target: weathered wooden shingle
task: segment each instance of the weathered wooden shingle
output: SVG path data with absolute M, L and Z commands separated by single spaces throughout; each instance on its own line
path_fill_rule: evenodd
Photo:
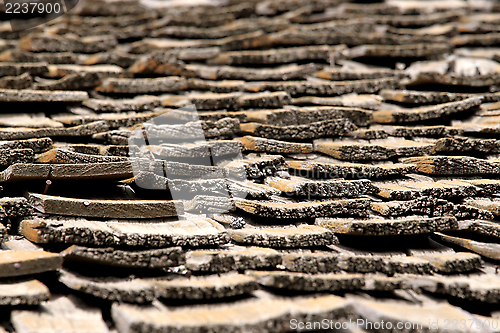
M 30 62 L 26 63 L 14 62 L 2 62 L 0 65 L 0 77 L 22 75 L 20 74 L 28 73 L 33 76 L 40 76 L 48 72 L 48 63 L 44 62 Z
M 29 197 L 31 203 L 37 211 L 47 214 L 108 218 L 137 219 L 171 217 L 183 214 L 183 206 L 179 201 L 161 200 L 144 200 L 140 201 L 122 200 L 92 200 L 68 198 L 31 193 Z
M 319 122 L 315 122 L 303 125 L 277 126 L 254 123 L 245 123 L 240 125 L 241 129 L 243 133 L 275 140 L 297 140 L 312 139 L 324 137 L 347 136 L 352 131 L 358 128 L 347 119 L 336 119 Z
M 108 333 L 109 330 L 104 320 L 100 309 L 86 306 L 77 299 L 60 296 L 42 304 L 39 309 L 29 310 L 17 310 L 12 312 L 11 319 L 12 323 L 16 331 L 22 333 L 62 332 L 67 333 L 75 333 L 84 331 L 90 333 Z
M 229 304 L 183 308 L 170 311 L 155 306 L 141 307 L 115 303 L 112 307 L 112 319 L 117 323 L 119 331 L 127 331 L 132 328 L 138 332 L 143 333 L 149 332 L 156 333 L 163 332 L 174 333 L 190 331 L 197 332 L 208 329 L 220 332 L 232 332 L 236 333 L 251 332 L 281 332 L 290 330 L 290 318 L 299 318 L 306 316 L 314 320 L 330 319 L 334 320 L 345 317 L 352 309 L 349 303 L 340 297 L 332 295 L 307 298 L 294 298 L 290 300 L 269 298 L 262 298 Z
M 80 102 L 85 100 L 89 98 L 88 93 L 83 91 L 48 91 L 28 90 L 6 89 L 0 89 L 0 102 L 48 102 L 71 103 Z
M 264 138 L 261 137 L 247 136 L 235 139 L 243 143 L 246 151 L 252 151 L 270 153 L 285 154 L 304 153 L 313 153 L 313 145 L 308 143 L 297 143 Z
M 325 80 L 315 81 L 286 81 L 282 82 L 266 81 L 248 83 L 244 85 L 244 90 L 255 92 L 270 90 L 268 91 L 284 91 L 293 96 L 306 94 L 318 96 L 337 96 L 350 93 L 367 94 L 374 93 L 382 89 L 387 89 L 396 87 L 399 83 L 399 78 L 391 77 L 387 78 L 346 81 L 329 81 Z
M 500 296 L 500 285 L 498 277 L 494 275 L 476 275 L 462 276 L 445 276 L 423 277 L 422 280 L 417 279 L 417 284 L 419 280 L 425 283 L 421 287 L 427 291 L 434 293 L 448 295 L 459 298 L 487 303 L 498 303 L 498 299 Z
M 281 191 L 286 196 L 311 197 L 344 197 L 357 197 L 376 193 L 379 190 L 368 180 L 344 180 L 340 179 L 336 180 L 312 180 L 305 178 L 291 176 L 290 180 L 276 177 L 269 177 L 265 179 L 266 184 Z
M 100 163 L 121 162 L 126 160 L 126 157 L 110 156 L 102 156 L 90 154 L 85 154 L 72 151 L 61 148 L 56 148 L 38 155 L 35 162 L 38 163 L 65 164 L 75 164 L 96 163 Z
M 410 140 L 391 140 L 371 140 L 370 142 L 350 141 L 343 141 L 337 142 L 317 140 L 314 143 L 314 150 L 329 155 L 337 159 L 351 161 L 376 160 L 387 160 L 397 156 L 420 156 L 429 153 L 434 146 L 434 142 L 418 142 Z
M 306 225 L 304 226 L 281 228 L 245 228 L 237 230 L 230 230 L 229 233 L 233 241 L 237 243 L 242 244 L 257 246 L 274 247 L 278 248 L 285 247 L 307 247 L 328 245 L 337 243 L 337 239 L 331 232 L 324 228 L 315 226 Z
M 437 231 L 441 231 L 458 229 L 457 220 L 453 217 L 439 217 L 429 218 L 421 217 L 412 217 L 393 219 L 374 218 L 365 220 L 347 219 L 338 219 L 320 218 L 316 219 L 316 225 L 326 228 L 335 233 L 343 234 L 360 235 L 385 236 L 390 235 L 410 235 L 426 233 L 431 233 Z
M 67 287 L 73 290 L 81 292 L 92 296 L 110 301 L 133 303 L 151 303 L 155 298 L 155 294 L 153 285 L 140 279 L 133 279 L 127 280 L 99 278 L 89 278 L 71 273 L 67 271 L 62 271 L 59 277 L 59 281 Z
M 466 238 L 452 236 L 441 233 L 436 233 L 442 241 L 452 244 L 458 245 L 462 247 L 478 254 L 489 259 L 500 260 L 500 246 L 496 243 L 490 243 L 482 241 L 477 241 Z M 482 233 L 488 235 L 484 230 Z
M 292 203 L 270 202 L 263 202 L 240 199 L 236 201 L 237 208 L 253 215 L 270 218 L 287 219 L 299 219 L 321 217 L 348 214 L 363 216 L 368 213 L 369 200 L 365 199 L 355 199 L 335 200 L 312 202 L 296 202 Z
M 293 174 L 304 177 L 321 178 L 350 178 L 359 179 L 366 178 L 370 179 L 375 178 L 384 178 L 388 177 L 401 176 L 405 174 L 413 173 L 417 171 L 417 166 L 409 163 L 405 164 L 379 164 L 343 163 L 334 163 L 310 161 L 289 161 L 289 166 Z
M 21 220 L 20 230 L 22 234 L 31 241 L 38 244 L 57 243 L 97 246 L 124 246 L 146 248 L 160 248 L 172 246 L 184 246 L 199 247 L 229 243 L 230 237 L 221 225 L 208 218 L 202 218 L 191 220 L 169 221 L 157 221 L 150 223 L 135 220 L 130 221 L 116 220 L 107 222 L 87 220 L 81 218 L 35 219 Z
M 186 90 L 188 86 L 186 79 L 178 77 L 165 77 L 167 78 L 147 79 L 138 79 L 116 78 L 106 78 L 96 90 L 106 93 L 125 94 L 142 94 L 166 92 L 173 92 Z
M 329 291 L 350 290 L 363 289 L 365 282 L 363 275 L 359 274 L 308 274 L 293 272 L 269 271 L 248 271 L 248 275 L 255 277 L 260 284 L 268 287 L 285 289 L 289 290 L 312 291 Z
M 269 248 L 251 247 L 242 247 L 234 246 L 227 249 L 197 250 L 186 252 L 186 267 L 190 270 L 200 272 L 211 272 L 216 273 L 234 270 L 259 269 L 274 268 L 282 262 L 281 255 L 275 250 Z
M 372 327 L 384 320 L 387 325 L 391 324 L 391 327 L 397 327 L 397 323 L 402 323 L 405 328 L 430 332 L 436 331 L 436 327 L 443 327 L 446 322 L 455 320 L 458 322 L 463 320 L 473 322 L 475 319 L 472 314 L 458 307 L 455 307 L 446 303 L 430 303 L 418 304 L 394 300 L 390 300 L 382 302 L 351 297 L 347 299 L 354 301 L 354 311 L 360 315 L 364 320 L 363 322 Z M 471 328 L 458 328 L 457 332 L 463 333 L 468 332 L 478 332 L 482 331 L 474 326 Z
M 447 198 L 454 198 L 469 197 L 484 193 L 479 186 L 476 186 L 468 181 L 456 180 L 432 182 L 425 182 L 399 181 L 396 183 L 386 183 L 380 182 L 375 184 L 380 190 L 378 193 L 379 196 L 392 200 L 402 200 L 415 199 L 418 197 L 427 196 L 446 199 Z
M 465 199 L 465 203 L 472 206 L 477 208 L 486 210 L 492 213 L 496 216 L 500 215 L 500 201 L 484 198 L 471 198 L 466 200 Z
M 500 170 L 500 163 L 496 161 L 483 159 L 467 156 L 425 156 L 421 157 L 413 157 L 402 159 L 403 163 L 409 163 L 417 166 L 419 172 L 427 174 L 438 175 L 478 175 L 497 174 Z
M 438 272 L 444 274 L 457 273 L 461 273 L 478 270 L 482 267 L 482 262 L 480 256 L 476 254 L 465 252 L 461 252 L 457 253 L 450 253 L 422 254 L 417 256 L 431 262 Z
M 278 64 L 291 63 L 303 60 L 323 60 L 328 59 L 330 52 L 340 51 L 342 49 L 346 46 L 333 46 L 322 45 L 320 46 L 312 46 L 289 48 L 278 50 L 275 49 L 267 50 L 232 51 L 219 54 L 214 58 L 209 60 L 208 63 L 214 65 L 234 65 L 257 64 Z
M 63 258 L 57 254 L 43 251 L 0 251 L 0 264 L 1 268 L 0 273 L 0 277 L 10 277 L 35 274 L 55 270 L 61 268 L 63 260 Z
M 97 179 L 126 179 L 133 176 L 133 170 L 130 162 L 112 162 L 110 163 L 96 163 L 74 164 L 28 164 L 18 163 L 11 165 L 0 173 L 0 182 L 16 182 L 30 180 L 44 180 L 48 179 L 57 180 L 74 180 Z
M 117 267 L 138 268 L 146 268 L 157 269 L 180 265 L 185 263 L 185 258 L 184 253 L 181 247 L 170 247 L 158 249 L 144 250 L 131 250 L 97 247 L 89 247 L 74 245 L 61 252 L 65 261 L 86 262 Z
M 107 122 L 101 121 L 97 121 L 87 124 L 65 128 L 38 128 L 20 127 L 12 128 L 12 127 L 0 129 L 0 139 L 4 140 L 31 139 L 32 138 L 57 137 L 88 137 L 100 132 L 108 130 Z
M 5 306 L 15 307 L 27 305 L 38 305 L 43 302 L 49 300 L 50 296 L 50 291 L 45 285 L 37 280 L 27 280 L 29 281 L 7 282 L 0 283 L 0 305 Z
M 168 281 L 157 280 L 151 281 L 159 297 L 170 299 L 213 299 L 238 296 L 243 294 L 247 294 L 258 288 L 257 282 L 252 277 L 234 273 L 219 275 L 212 275 L 201 277 L 192 277 L 189 279 L 176 279 Z
M 451 216 L 462 220 L 465 219 L 473 219 L 477 218 L 482 219 L 490 219 L 494 217 L 489 211 L 466 204 L 455 204 L 452 202 L 446 200 L 423 196 L 415 199 L 404 201 L 372 202 L 371 209 L 382 215 L 392 217 L 416 214 L 422 214 L 432 216 Z
M 472 97 L 461 101 L 453 102 L 430 106 L 423 106 L 415 109 L 399 110 L 381 110 L 373 113 L 373 120 L 378 123 L 410 123 L 434 119 L 467 110 L 477 106 L 481 104 L 481 97 Z
M 83 105 L 97 112 L 110 112 L 133 111 L 149 111 L 153 109 L 161 104 L 159 98 L 152 96 L 138 96 L 132 99 L 113 100 L 91 99 L 86 100 L 82 102 Z

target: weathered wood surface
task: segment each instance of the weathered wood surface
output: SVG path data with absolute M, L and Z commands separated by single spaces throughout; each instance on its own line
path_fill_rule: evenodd
M 83 305 L 77 298 L 68 298 L 60 296 L 45 303 L 37 310 L 17 310 L 13 311 L 11 319 L 16 332 L 31 333 L 54 332 L 74 333 L 84 331 L 90 333 L 108 333 L 109 330 L 102 316 L 100 309 L 90 307 Z
M 27 280 L 29 281 L 11 282 L 6 282 L 0 283 L 0 305 L 5 306 L 13 306 L 17 307 L 27 305 L 38 305 L 43 302 L 49 300 L 50 296 L 50 291 L 45 285 L 37 280 Z
M 137 219 L 173 217 L 183 214 L 183 205 L 179 201 L 161 200 L 92 200 L 68 198 L 30 193 L 29 198 L 30 202 L 34 209 L 42 213 L 49 214 L 92 217 L 107 218 Z
M 500 291 L 496 263 L 500 258 L 500 176 L 500 49 L 500 5 L 494 1 L 416 1 L 274 0 L 230 1 L 226 3 L 138 0 L 114 2 L 96 0 L 85 3 L 47 25 L 18 31 L 2 21 L 0 31 L 0 330 L 24 333 L 227 333 L 321 331 L 317 323 L 341 324 L 361 320 L 385 324 L 385 328 L 350 326 L 346 331 L 443 332 L 448 321 L 452 332 L 473 333 L 494 331 L 477 325 L 497 320 Z M 397 323 L 422 323 L 422 327 L 397 328 Z
M 139 268 L 147 268 L 158 269 L 175 266 L 185 263 L 185 256 L 181 247 L 171 247 L 159 249 L 143 250 L 125 250 L 110 248 L 99 248 L 74 245 L 61 252 L 65 261 L 86 262 L 116 267 Z
M 176 279 L 169 281 L 156 280 L 152 282 L 159 297 L 170 299 L 214 299 L 228 297 L 232 297 L 247 294 L 258 288 L 257 282 L 252 277 L 234 273 L 229 273 L 220 275 L 214 275 L 206 277 L 192 277 L 188 280 L 184 279 Z
M 1 270 L 0 277 L 12 277 L 24 275 L 28 275 L 51 271 L 61 268 L 63 262 L 63 258 L 57 254 L 43 251 L 8 251 L 0 251 L 0 264 Z
M 38 244 L 57 243 L 99 246 L 126 246 L 135 247 L 158 248 L 173 246 L 183 246 L 198 247 L 223 244 L 229 242 L 230 236 L 221 225 L 210 219 L 201 217 L 193 220 L 165 221 L 148 222 L 143 220 L 116 220 L 104 221 L 88 220 L 81 218 L 26 219 L 21 222 L 20 229 L 22 234 L 31 241 Z

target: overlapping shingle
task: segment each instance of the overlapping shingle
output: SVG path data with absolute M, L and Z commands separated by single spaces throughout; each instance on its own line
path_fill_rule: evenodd
M 423 106 L 418 108 L 402 110 L 380 110 L 373 113 L 373 120 L 378 123 L 410 123 L 423 121 L 437 118 L 459 112 L 464 111 L 477 106 L 481 103 L 481 99 L 478 97 L 473 97 L 460 101 L 447 103 L 430 106 Z
M 145 79 L 109 78 L 105 79 L 97 89 L 97 90 L 105 93 L 126 94 L 142 94 L 166 92 L 173 92 L 186 90 L 188 84 L 186 79 L 177 77 L 165 77 L 167 78 Z
M 13 277 L 23 275 L 30 275 L 55 270 L 61 268 L 63 260 L 58 254 L 41 251 L 0 251 L 0 265 L 2 269 L 0 275 L 2 277 Z
M 67 287 L 74 290 L 99 298 L 111 301 L 125 302 L 130 303 L 147 303 L 152 302 L 155 298 L 154 286 L 146 282 L 139 279 L 134 279 L 122 281 L 118 280 L 114 281 L 111 279 L 91 279 L 76 275 L 64 270 L 58 280 Z
M 397 156 L 407 156 L 424 155 L 430 152 L 433 147 L 433 142 L 405 140 L 372 140 L 366 143 L 358 141 L 326 141 L 316 140 L 314 143 L 314 150 L 329 155 L 337 159 L 351 161 L 376 160 L 387 160 Z
M 43 302 L 49 300 L 50 296 L 50 291 L 45 285 L 37 280 L 28 280 L 20 282 L 11 283 L 13 282 L 0 283 L 0 305 L 5 306 L 35 305 L 38 305 Z
M 106 333 L 110 332 L 102 316 L 100 309 L 93 307 L 86 306 L 82 301 L 76 298 L 69 298 L 60 296 L 45 303 L 38 309 L 34 311 L 26 310 L 19 310 L 13 311 L 11 319 L 16 331 L 28 333 L 38 333 L 52 331 L 58 327 L 64 327 L 65 331 L 75 333 L 83 329 L 90 333 Z
M 374 235 L 378 236 L 397 235 L 408 235 L 458 229 L 457 220 L 453 217 L 436 217 L 432 218 L 416 217 L 408 217 L 404 218 L 392 219 L 375 218 L 366 220 L 344 219 L 338 219 L 320 218 L 316 219 L 316 225 L 326 228 L 335 233 L 355 235 Z
M 346 178 L 378 178 L 399 176 L 410 173 L 414 173 L 417 169 L 417 166 L 412 164 L 372 164 L 350 163 L 331 163 L 311 161 L 290 161 L 289 164 L 290 167 L 296 175 L 310 177 L 316 177 L 337 178 L 341 177 Z
M 499 162 L 467 156 L 424 156 L 420 157 L 412 157 L 404 159 L 403 162 L 412 164 L 417 166 L 419 172 L 426 174 L 441 175 L 479 175 L 496 174 L 500 165 Z
M 355 199 L 335 200 L 311 202 L 286 203 L 278 202 L 260 202 L 241 199 L 236 201 L 236 206 L 240 209 L 251 214 L 269 218 L 292 219 L 297 219 L 321 217 L 327 216 L 349 214 L 362 216 L 366 215 L 369 204 L 369 200 L 365 199 Z
M 30 193 L 29 198 L 30 202 L 37 211 L 47 214 L 75 216 L 95 217 L 104 218 L 147 218 L 149 219 L 176 216 L 183 213 L 183 207 L 181 203 L 177 201 L 153 200 L 136 201 L 116 200 L 91 200 L 70 198 Z
M 159 296 L 160 297 L 170 299 L 213 299 L 238 296 L 243 294 L 247 294 L 258 288 L 257 283 L 252 277 L 239 274 L 233 274 L 229 273 L 224 275 L 204 277 L 194 278 L 187 280 L 180 279 L 176 280 L 166 281 L 157 280 L 152 282 Z
M 286 247 L 305 247 L 327 245 L 333 244 L 337 242 L 336 237 L 329 231 L 321 227 L 305 225 L 307 226 L 301 226 L 286 228 L 262 228 L 258 227 L 254 228 L 245 228 L 237 230 L 231 230 L 230 233 L 231 237 L 236 243 L 257 246 L 273 247 L 277 248 Z
M 64 257 L 64 261 L 87 262 L 116 267 L 141 268 L 147 268 L 156 269 L 174 266 L 178 266 L 184 263 L 185 259 L 181 247 L 171 247 L 158 249 L 144 250 L 128 250 L 108 248 L 89 247 L 73 245 L 61 253 Z
M 377 192 L 377 188 L 368 180 L 326 180 L 322 181 L 314 180 L 310 180 L 306 178 L 293 177 L 289 179 L 275 178 L 269 177 L 265 180 L 268 185 L 282 191 L 287 196 L 310 197 L 358 197 L 367 194 L 373 194 Z
M 242 247 L 234 246 L 231 248 L 219 250 L 218 249 L 206 250 L 197 250 L 191 251 L 186 254 L 186 267 L 191 270 L 197 272 L 225 272 L 233 270 L 260 269 L 274 268 L 282 262 L 281 255 L 273 249 L 260 247 Z
M 303 125 L 275 126 L 256 123 L 245 123 L 240 125 L 241 130 L 243 133 L 275 140 L 291 140 L 310 139 L 322 137 L 345 136 L 357 128 L 356 126 L 347 119 L 336 119 L 334 120 L 328 120 L 319 122 L 315 122 Z
M 145 0 L 128 0 L 117 3 L 84 0 L 69 13 L 30 30 L 12 31 L 9 21 L 0 24 L 0 195 L 0 256 L 17 254 L 4 262 L 6 277 L 0 283 L 0 331 L 27 333 L 76 332 L 108 333 L 227 332 L 279 332 L 341 328 L 354 321 L 361 324 L 349 331 L 443 331 L 447 322 L 494 322 L 498 292 L 495 261 L 499 259 L 498 195 L 500 98 L 500 52 L 493 47 L 498 40 L 499 5 L 487 2 L 394 0 L 358 3 L 342 0 L 283 1 L 267 0 L 219 3 Z M 450 330 L 460 332 L 490 331 L 475 326 Z M 383 321 L 385 328 L 370 327 Z
M 156 248 L 172 246 L 191 246 L 196 247 L 228 243 L 230 237 L 221 225 L 208 218 L 195 220 L 168 221 L 167 223 L 151 223 L 123 221 L 111 221 L 107 222 L 92 220 L 64 218 L 52 219 L 26 219 L 20 222 L 21 232 L 26 238 L 35 243 L 58 243 L 103 246 L 120 246 Z

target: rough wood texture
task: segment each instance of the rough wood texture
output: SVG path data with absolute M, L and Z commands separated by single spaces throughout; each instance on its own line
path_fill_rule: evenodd
M 418 156 L 428 154 L 434 146 L 434 142 L 417 142 L 410 140 L 375 140 L 365 143 L 354 141 L 346 141 L 336 142 L 316 140 L 314 143 L 314 150 L 329 155 L 337 159 L 351 161 L 376 160 L 386 160 L 398 156 Z
M 245 301 L 229 305 L 214 305 L 168 311 L 154 306 L 142 307 L 114 304 L 112 308 L 112 318 L 119 323 L 119 330 L 127 331 L 133 328 L 139 332 L 149 331 L 154 333 L 163 332 L 199 332 L 204 329 L 209 329 L 220 332 L 277 332 L 289 330 L 291 316 L 297 319 L 304 315 L 316 320 L 344 317 L 351 310 L 351 306 L 338 296 L 330 295 L 313 298 L 294 298 L 290 300 L 267 298 Z
M 37 24 L 23 14 L 0 25 L 0 254 L 59 252 L 56 269 L 41 259 L 26 258 L 36 269 L 13 258 L 2 272 L 21 274 L 0 279 L 0 314 L 0 330 L 24 333 L 273 333 L 304 331 L 484 333 L 500 318 L 497 262 L 500 258 L 500 48 L 500 2 L 495 0 L 466 1 L 254 0 L 169 0 L 81 0 L 86 2 L 49 23 L 21 31 L 15 27 L 22 23 Z M 13 286 L 37 278 L 54 294 L 49 302 L 46 289 L 31 293 Z M 62 295 L 79 295 L 98 311 L 93 318 L 81 302 L 56 301 Z M 13 298 L 2 298 L 12 285 Z
M 275 250 L 269 248 L 251 247 L 243 247 L 234 246 L 223 250 L 216 249 L 212 250 L 199 250 L 191 251 L 186 254 L 186 266 L 189 270 L 203 272 L 225 272 L 233 270 L 260 269 L 273 268 L 282 263 L 281 255 Z
M 65 128 L 43 128 L 39 129 L 18 127 L 16 128 L 4 128 L 0 129 L 0 140 L 7 140 L 28 139 L 32 138 L 55 137 L 82 137 L 91 136 L 99 132 L 106 131 L 108 127 L 105 121 L 98 121 L 87 124 Z
M 304 153 L 311 153 L 313 150 L 313 145 L 306 143 L 292 143 L 288 142 L 250 136 L 245 136 L 241 138 L 236 139 L 244 144 L 245 150 L 252 151 L 271 153 L 283 154 Z
M 61 268 L 63 260 L 63 258 L 57 254 L 41 251 L 0 251 L 0 277 L 10 277 L 24 275 L 36 274 Z
M 229 231 L 232 238 L 236 243 L 258 246 L 274 247 L 278 248 L 283 247 L 303 247 L 327 245 L 336 243 L 337 241 L 336 237 L 332 233 L 325 229 L 320 227 L 306 225 L 304 226 L 285 228 L 246 228 L 238 230 L 233 230 Z
M 417 166 L 419 172 L 426 174 L 439 175 L 478 175 L 497 174 L 500 169 L 500 163 L 496 161 L 493 161 L 466 156 L 431 156 L 427 157 L 413 157 L 404 159 L 403 162 L 415 165 Z
M 459 228 L 455 217 L 437 217 L 433 218 L 417 217 L 408 217 L 399 219 L 389 219 L 375 218 L 366 220 L 344 219 L 338 219 L 320 218 L 316 219 L 316 225 L 326 228 L 335 233 L 343 234 L 360 235 L 385 236 L 390 235 L 410 235 L 457 229 Z
M 439 182 L 424 182 L 399 181 L 396 183 L 386 182 L 379 182 L 375 185 L 379 188 L 378 196 L 392 200 L 401 200 L 416 199 L 417 197 L 428 196 L 436 198 L 453 198 L 472 197 L 485 192 L 481 188 L 473 183 L 466 180 L 458 180 L 448 181 L 444 180 Z
M 236 207 L 250 214 L 269 218 L 288 219 L 310 218 L 349 214 L 361 216 L 365 216 L 367 212 L 369 201 L 365 199 L 332 200 L 319 202 L 282 203 L 271 202 L 269 203 L 239 199 L 236 202 Z
M 38 309 L 34 311 L 26 310 L 19 310 L 13 311 L 11 320 L 16 332 L 27 333 L 58 332 L 71 333 L 75 333 L 84 331 L 90 333 L 108 333 L 109 329 L 103 319 L 100 309 L 96 308 L 91 308 L 83 305 L 75 298 L 58 297 L 45 303 Z
M 86 262 L 117 267 L 138 268 L 147 268 L 156 269 L 177 266 L 185 263 L 185 258 L 184 253 L 181 247 L 172 247 L 159 249 L 145 250 L 125 250 L 110 248 L 97 248 L 73 245 L 61 253 L 66 261 Z
M 460 253 L 430 254 L 423 254 L 418 256 L 422 258 L 430 261 L 439 273 L 446 274 L 464 272 L 474 271 L 480 269 L 482 266 L 482 261 L 479 255 L 465 252 Z
M 203 277 L 192 277 L 188 280 L 182 279 L 177 279 L 169 281 L 165 281 L 157 280 L 152 282 L 159 296 L 160 297 L 170 299 L 213 299 L 238 296 L 249 293 L 258 288 L 257 282 L 251 277 L 240 274 L 232 273 L 222 275 Z
M 98 91 L 106 93 L 125 94 L 145 94 L 165 92 L 173 92 L 185 90 L 187 89 L 187 82 L 185 79 L 177 77 L 166 77 L 168 78 L 146 79 L 137 79 L 115 78 L 106 78 L 97 89 Z
M 418 168 L 414 165 L 409 163 L 407 164 L 381 164 L 377 165 L 356 163 L 330 163 L 311 161 L 290 161 L 289 164 L 293 174 L 304 177 L 323 178 L 341 178 L 339 177 L 360 179 L 365 178 L 383 178 L 395 176 L 399 176 L 410 173 L 414 173 Z
M 497 303 L 500 292 L 499 279 L 494 275 L 473 275 L 468 277 L 460 276 L 445 276 L 425 277 L 421 280 L 417 279 L 417 282 L 427 282 L 427 285 L 423 285 L 422 288 L 427 291 L 434 293 L 451 295 L 458 298 L 478 301 L 486 303 Z
M 373 113 L 373 120 L 378 123 L 409 123 L 422 121 L 431 119 L 435 119 L 440 117 L 467 110 L 477 106 L 481 103 L 481 99 L 478 97 L 471 98 L 460 101 L 441 104 L 434 106 L 426 106 L 413 109 L 403 110 L 381 110 Z
M 79 153 L 59 148 L 56 148 L 51 150 L 37 156 L 35 162 L 39 163 L 62 164 L 73 164 L 96 163 L 101 163 L 122 162 L 127 159 L 123 157 L 111 156 L 103 156 Z
M 120 280 L 116 279 L 96 278 L 94 279 L 76 275 L 66 271 L 62 271 L 60 276 L 59 281 L 69 288 L 87 294 L 110 301 L 133 303 L 151 303 L 155 298 L 155 294 L 153 285 L 140 279 Z
M 360 274 L 318 274 L 312 275 L 301 273 L 273 271 L 251 271 L 247 274 L 256 278 L 259 283 L 267 287 L 280 288 L 291 290 L 310 291 L 323 291 L 327 290 L 331 291 L 340 290 L 351 290 L 362 289 L 365 285 L 364 277 Z
M 156 248 L 172 246 L 185 246 L 198 247 L 228 243 L 230 237 L 221 225 L 208 218 L 201 218 L 193 220 L 167 221 L 159 221 L 148 223 L 138 220 L 133 222 L 127 221 L 94 221 L 77 218 L 60 218 L 58 219 L 27 219 L 22 221 L 20 228 L 23 235 L 32 242 L 40 244 L 53 243 L 58 243 L 101 246 L 122 246 Z
M 18 140 L 0 141 L 0 149 L 32 149 L 36 153 L 41 153 L 46 151 L 52 148 L 53 143 L 50 138 L 36 138 L 38 139 Z
M 323 197 L 327 198 L 332 197 L 358 197 L 367 194 L 373 194 L 378 192 L 378 189 L 368 180 L 324 180 L 320 181 L 297 177 L 291 177 L 290 179 L 286 179 L 274 177 L 268 177 L 265 181 L 268 185 L 281 191 L 287 196 L 310 197 Z
M 75 91 L 71 92 L 65 91 L 47 91 L 27 90 L 5 89 L 0 89 L 0 102 L 50 102 L 69 103 L 80 102 L 85 100 L 89 98 L 88 93 L 83 91 Z
M 463 320 L 470 320 L 471 322 L 475 319 L 471 314 L 459 308 L 452 306 L 447 303 L 428 302 L 421 304 L 392 300 L 385 302 L 380 302 L 358 298 L 350 297 L 350 300 L 354 301 L 354 311 L 367 320 L 374 323 L 383 320 L 387 323 L 391 323 L 394 328 L 398 322 L 402 322 L 409 323 L 408 327 L 415 327 L 416 323 L 422 323 L 422 326 L 419 325 L 419 330 L 426 332 L 431 332 L 436 330 L 436 326 L 431 323 L 442 323 L 454 320 L 458 321 Z M 458 329 L 457 332 L 480 332 L 481 330 L 474 327 L 471 329 Z
M 53 180 L 78 179 L 84 180 L 87 179 L 127 179 L 133 176 L 132 166 L 130 162 L 113 162 L 109 163 L 95 163 L 73 164 L 51 164 L 47 165 L 39 164 L 13 164 L 0 173 L 0 182 L 16 182 L 30 180 L 44 180 L 49 179 Z
M 398 78 L 390 77 L 391 78 L 369 79 L 364 80 L 342 81 L 293 81 L 275 82 L 271 81 L 254 83 L 249 83 L 245 85 L 245 90 L 255 92 L 270 90 L 268 91 L 282 91 L 286 92 L 292 96 L 299 96 L 307 93 L 319 96 L 336 96 L 351 93 L 368 94 L 377 92 L 382 89 L 395 88 L 398 84 L 399 80 Z
M 241 124 L 241 131 L 246 134 L 262 137 L 269 139 L 282 140 L 296 140 L 311 139 L 323 137 L 341 136 L 345 136 L 349 133 L 358 128 L 347 119 L 337 119 L 320 122 L 315 122 L 304 125 L 292 125 L 283 127 L 253 123 L 249 123 Z
M 92 200 L 68 198 L 31 193 L 30 192 L 29 199 L 35 210 L 47 214 L 108 218 L 134 219 L 135 218 L 142 219 L 151 218 L 173 217 L 183 214 L 183 205 L 178 201 L 154 200 L 143 200 L 139 201 L 123 200 Z
M 15 282 L 6 282 L 0 283 L 0 305 L 5 306 L 38 305 L 45 301 L 49 300 L 50 296 L 49 289 L 42 283 L 37 280 L 27 280 L 29 281 Z

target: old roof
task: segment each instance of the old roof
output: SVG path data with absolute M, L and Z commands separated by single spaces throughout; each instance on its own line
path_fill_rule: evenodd
M 0 5 L 0 309 L 0 333 L 62 333 L 281 332 L 345 328 L 337 323 L 359 323 L 342 332 L 498 332 L 500 293 L 500 137 L 500 1 L 416 0 L 355 1 L 343 0 L 187 0 L 82 0 L 71 12 L 28 30 L 14 29 L 24 21 L 10 21 L 4 5 Z

